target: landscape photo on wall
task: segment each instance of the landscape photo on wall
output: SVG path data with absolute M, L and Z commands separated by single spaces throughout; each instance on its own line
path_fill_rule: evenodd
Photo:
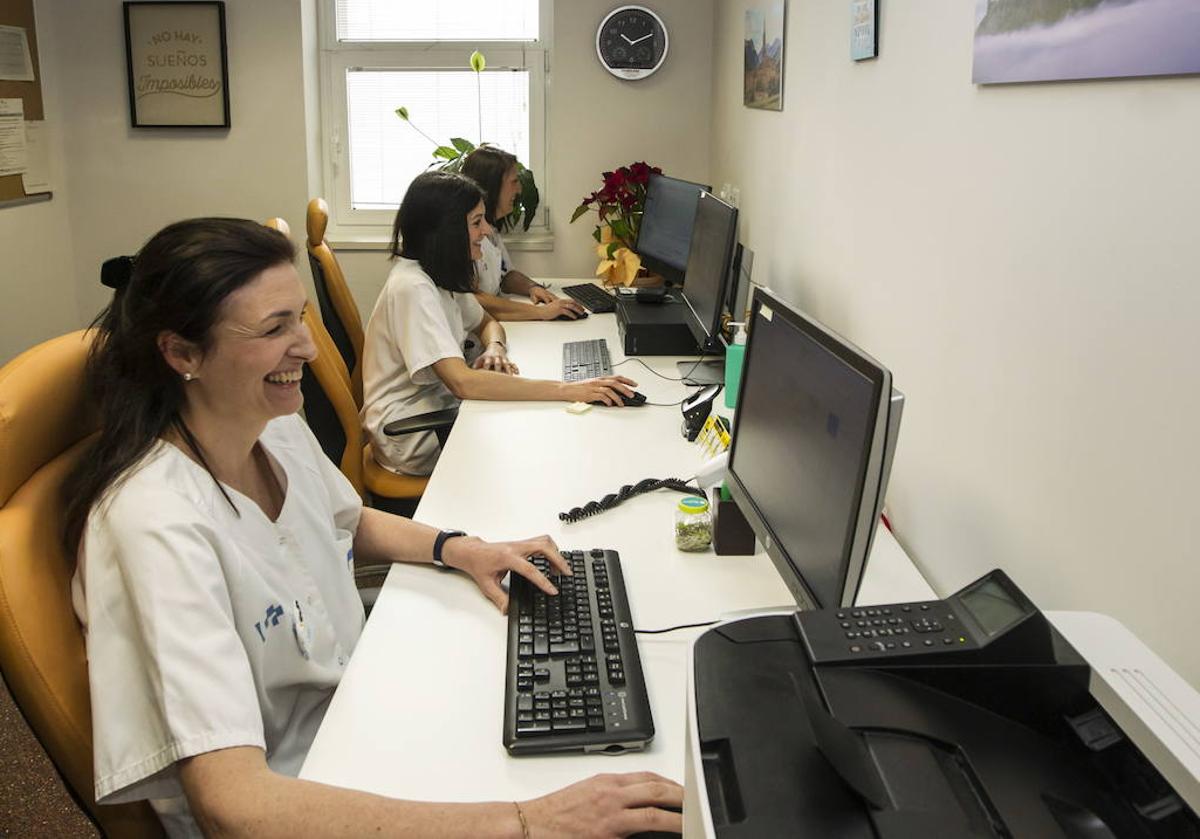
M 978 84 L 1109 78 L 1200 73 L 1200 3 L 1195 0 L 976 0 L 973 81 Z
M 784 0 L 774 0 L 750 5 L 745 14 L 744 61 L 744 103 L 748 108 L 782 111 L 784 40 L 784 31 L 786 7 Z

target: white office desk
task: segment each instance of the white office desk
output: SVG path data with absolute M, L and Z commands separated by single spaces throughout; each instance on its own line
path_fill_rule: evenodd
M 684 780 L 686 655 L 697 629 L 638 638 L 657 733 L 646 751 L 621 755 L 580 755 L 510 758 L 501 744 L 507 621 L 465 575 L 419 566 L 393 567 L 301 772 L 303 778 L 402 798 L 457 801 L 528 798 L 599 772 L 650 770 Z M 699 447 L 682 439 L 678 407 L 596 408 L 582 415 L 567 414 L 565 403 L 465 403 L 415 517 L 440 527 L 459 528 L 495 541 L 549 533 L 562 548 L 604 547 L 619 550 L 635 626 L 650 629 L 714 620 L 727 612 L 788 604 L 792 599 L 767 556 L 719 557 L 712 553 L 686 554 L 674 548 L 673 513 L 679 494 L 667 490 L 646 494 L 579 524 L 561 524 L 557 514 L 647 477 L 690 477 L 704 458 Z M 622 360 L 614 316 L 607 313 L 579 322 L 507 323 L 509 354 L 526 376 L 559 379 L 562 341 L 606 336 L 615 364 Z M 885 529 L 881 527 L 862 588 L 862 603 L 931 598 L 933 593 Z M 690 389 L 653 375 L 635 361 L 615 368 L 634 380 L 650 402 L 679 402 Z M 667 376 L 676 376 L 674 359 L 644 358 Z

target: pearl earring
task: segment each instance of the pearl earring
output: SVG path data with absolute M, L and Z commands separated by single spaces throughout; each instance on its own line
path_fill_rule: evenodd
M 189 382 L 196 378 L 193 374 L 189 372 L 184 372 L 183 377 L 184 381 Z

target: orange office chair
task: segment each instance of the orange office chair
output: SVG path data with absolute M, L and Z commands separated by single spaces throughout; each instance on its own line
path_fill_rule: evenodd
M 321 316 L 350 375 L 351 388 L 356 404 L 361 407 L 363 399 L 362 364 L 364 332 L 360 314 L 335 255 L 325 240 L 329 214 L 327 204 L 323 198 L 313 198 L 307 206 L 306 221 L 306 244 L 313 281 Z
M 97 425 L 84 406 L 84 371 L 91 333 L 77 331 L 48 341 L 21 354 L 0 369 L 0 668 L 19 708 L 82 810 L 109 837 L 163 837 L 160 821 L 146 802 L 98 807 L 94 798 L 92 728 L 85 641 L 73 610 L 69 582 L 74 568 L 61 547 L 62 513 L 59 490 L 64 477 L 81 454 Z

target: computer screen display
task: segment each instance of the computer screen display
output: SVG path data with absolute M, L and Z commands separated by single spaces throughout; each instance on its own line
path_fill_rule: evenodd
M 698 343 L 704 348 L 717 349 L 722 313 L 726 304 L 730 270 L 737 241 L 737 209 L 707 192 L 702 192 L 697 205 L 691 245 L 687 261 L 686 278 L 681 294 L 685 307 L 685 319 Z
M 763 289 L 757 289 L 753 301 L 748 345 L 737 404 L 729 462 L 729 489 L 800 605 L 807 608 L 851 605 L 856 594 L 884 493 L 902 397 L 892 394 L 890 373 L 857 349 Z
M 663 175 L 653 174 L 649 179 L 643 213 L 639 229 L 636 250 L 647 268 L 662 275 L 667 282 L 676 285 L 684 282 L 698 198 L 701 192 L 708 190 L 707 186 Z

